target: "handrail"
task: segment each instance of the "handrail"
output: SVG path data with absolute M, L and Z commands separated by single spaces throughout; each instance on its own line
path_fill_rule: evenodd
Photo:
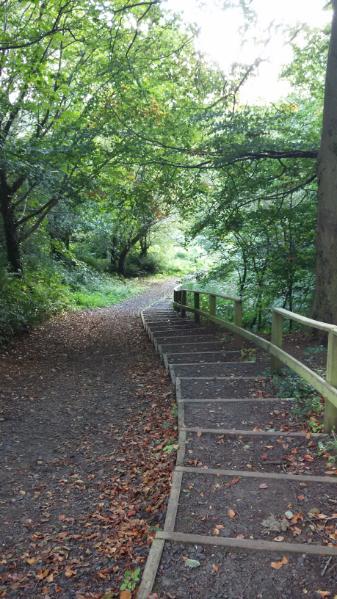
M 333 331 L 333 330 L 337 331 L 337 325 L 330 324 L 312 319 L 285 309 L 275 307 L 272 311 L 280 315 L 298 323 L 313 328 L 327 332 Z
M 200 294 L 209 295 L 209 312 L 212 316 L 216 316 L 216 299 L 219 298 L 235 302 L 234 303 L 235 310 L 234 313 L 234 321 L 237 326 L 241 327 L 242 323 L 242 300 L 240 297 L 223 294 L 212 290 L 208 291 L 203 289 L 190 289 L 179 284 L 174 290 L 174 301 L 179 297 L 182 305 L 186 304 L 186 294 L 189 292 L 194 294 L 195 319 L 197 323 L 199 320 L 198 311 L 200 307 Z M 183 308 L 180 315 L 185 316 L 186 312 Z
M 180 285 L 173 290 L 176 291 L 196 292 L 200 294 L 213 295 L 220 298 L 235 301 L 242 301 L 240 297 L 239 296 L 235 296 L 223 294 L 216 291 L 210 290 L 199 289 L 195 288 L 191 289 L 187 287 L 182 287 L 184 286 Z
M 285 364 L 300 376 L 321 394 L 325 398 L 324 427 L 327 433 L 337 428 L 337 326 L 314 320 L 281 308 L 272 308 L 272 331 L 271 342 L 247 330 L 242 327 L 242 299 L 237 297 L 220 294 L 215 292 L 195 289 L 188 289 L 180 286 L 174 289 L 174 297 L 173 306 L 184 317 L 187 311 L 194 313 L 195 322 L 199 322 L 201 317 L 224 327 L 230 331 L 237 334 L 254 343 L 272 356 L 272 369 L 275 373 Z M 326 380 L 282 349 L 283 333 L 283 318 L 288 318 L 300 324 L 321 330 L 328 333 L 328 346 Z M 234 315 L 234 323 L 229 322 L 216 315 L 216 297 L 220 297 L 233 301 L 235 310 Z M 208 311 L 200 310 L 200 293 L 208 295 L 209 299 Z M 193 293 L 193 307 L 187 304 L 187 292 Z

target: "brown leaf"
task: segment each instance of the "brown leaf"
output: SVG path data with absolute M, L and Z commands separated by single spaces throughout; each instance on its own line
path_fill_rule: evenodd
M 241 477 L 234 477 L 234 478 L 230 480 L 226 483 L 224 484 L 224 488 L 228 488 L 233 486 L 239 483 L 241 479 L 239 478 Z
M 77 571 L 71 567 L 70 566 L 66 566 L 64 573 L 67 578 L 70 578 L 76 575 Z
M 132 598 L 132 594 L 131 591 L 128 590 L 124 590 L 120 592 L 120 599 L 130 599 Z
M 237 514 L 236 511 L 230 508 L 227 510 L 227 514 L 230 519 L 234 519 L 235 518 Z
M 43 569 L 36 572 L 36 578 L 41 581 L 42 580 L 43 580 L 48 577 L 50 573 L 49 569 Z
M 284 565 L 287 565 L 289 560 L 288 559 L 286 556 L 283 556 L 281 560 L 273 562 L 271 562 L 271 566 L 272 568 L 277 570 L 281 569 Z

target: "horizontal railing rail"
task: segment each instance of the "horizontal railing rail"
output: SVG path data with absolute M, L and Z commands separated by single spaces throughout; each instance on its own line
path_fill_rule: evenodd
M 242 302 L 241 298 L 212 291 L 207 291 L 203 289 L 195 289 L 179 286 L 174 289 L 174 297 L 173 306 L 184 317 L 188 311 L 194 313 L 195 322 L 199 322 L 202 317 L 250 341 L 271 355 L 273 372 L 278 372 L 284 364 L 291 369 L 321 394 L 325 400 L 324 419 L 324 428 L 327 433 L 337 428 L 337 326 L 314 320 L 281 308 L 272 308 L 272 329 L 271 342 L 242 327 Z M 283 323 L 286 318 L 305 326 L 326 332 L 328 336 L 328 343 L 326 377 L 325 379 L 288 353 L 282 349 L 283 339 Z M 217 315 L 217 297 L 233 302 L 234 308 L 234 324 Z M 200 294 L 208 296 L 208 311 L 200 309 Z M 187 303 L 187 293 L 191 293 L 193 297 L 193 307 Z

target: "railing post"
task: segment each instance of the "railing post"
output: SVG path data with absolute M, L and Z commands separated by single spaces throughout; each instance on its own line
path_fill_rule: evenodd
M 326 380 L 331 386 L 337 387 L 337 332 L 331 331 L 328 335 L 327 369 L 326 372 Z M 324 424 L 325 432 L 330 432 L 334 429 L 337 430 L 337 408 L 329 401 L 325 399 Z
M 174 304 L 178 303 L 179 299 L 179 292 L 176 290 L 174 290 L 173 293 L 173 300 Z M 175 311 L 179 311 L 179 309 L 175 304 L 173 307 Z
M 194 292 L 194 308 L 195 310 L 199 310 L 200 308 L 200 296 L 199 292 Z M 196 323 L 199 323 L 200 321 L 200 314 L 199 314 L 196 312 L 194 312 L 194 319 Z
M 182 290 L 181 293 L 181 304 L 186 305 L 187 298 L 187 294 L 186 290 Z M 184 317 L 186 316 L 186 310 L 183 308 L 181 308 L 181 316 Z
M 209 297 L 209 314 L 212 316 L 216 316 L 216 295 L 214 294 L 210 294 Z
M 241 327 L 242 327 L 242 301 L 241 299 L 235 301 L 235 305 L 234 322 L 236 326 Z
M 278 347 L 282 348 L 283 336 L 283 319 L 282 315 L 278 314 L 277 312 L 273 311 L 272 316 L 272 335 L 271 339 L 272 343 Z M 275 372 L 279 371 L 282 367 L 282 363 L 279 359 L 272 355 L 271 362 L 272 371 Z

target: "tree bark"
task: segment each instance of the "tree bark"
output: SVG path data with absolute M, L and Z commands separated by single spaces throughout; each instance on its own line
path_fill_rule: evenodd
M 117 270 L 118 274 L 125 276 L 126 272 L 126 260 L 128 255 L 131 248 L 131 246 L 123 249 L 120 253 L 118 261 Z
M 9 191 L 4 181 L 2 181 L 1 190 L 1 195 L 0 208 L 2 216 L 6 247 L 7 257 L 9 267 L 12 272 L 18 273 L 22 273 L 22 263 L 20 243 L 14 211 L 11 203 L 11 199 Z
M 337 0 L 333 0 L 333 17 L 326 75 L 323 123 L 318 163 L 318 178 L 319 182 L 316 248 L 316 283 L 313 312 L 315 318 L 331 323 L 337 324 Z

